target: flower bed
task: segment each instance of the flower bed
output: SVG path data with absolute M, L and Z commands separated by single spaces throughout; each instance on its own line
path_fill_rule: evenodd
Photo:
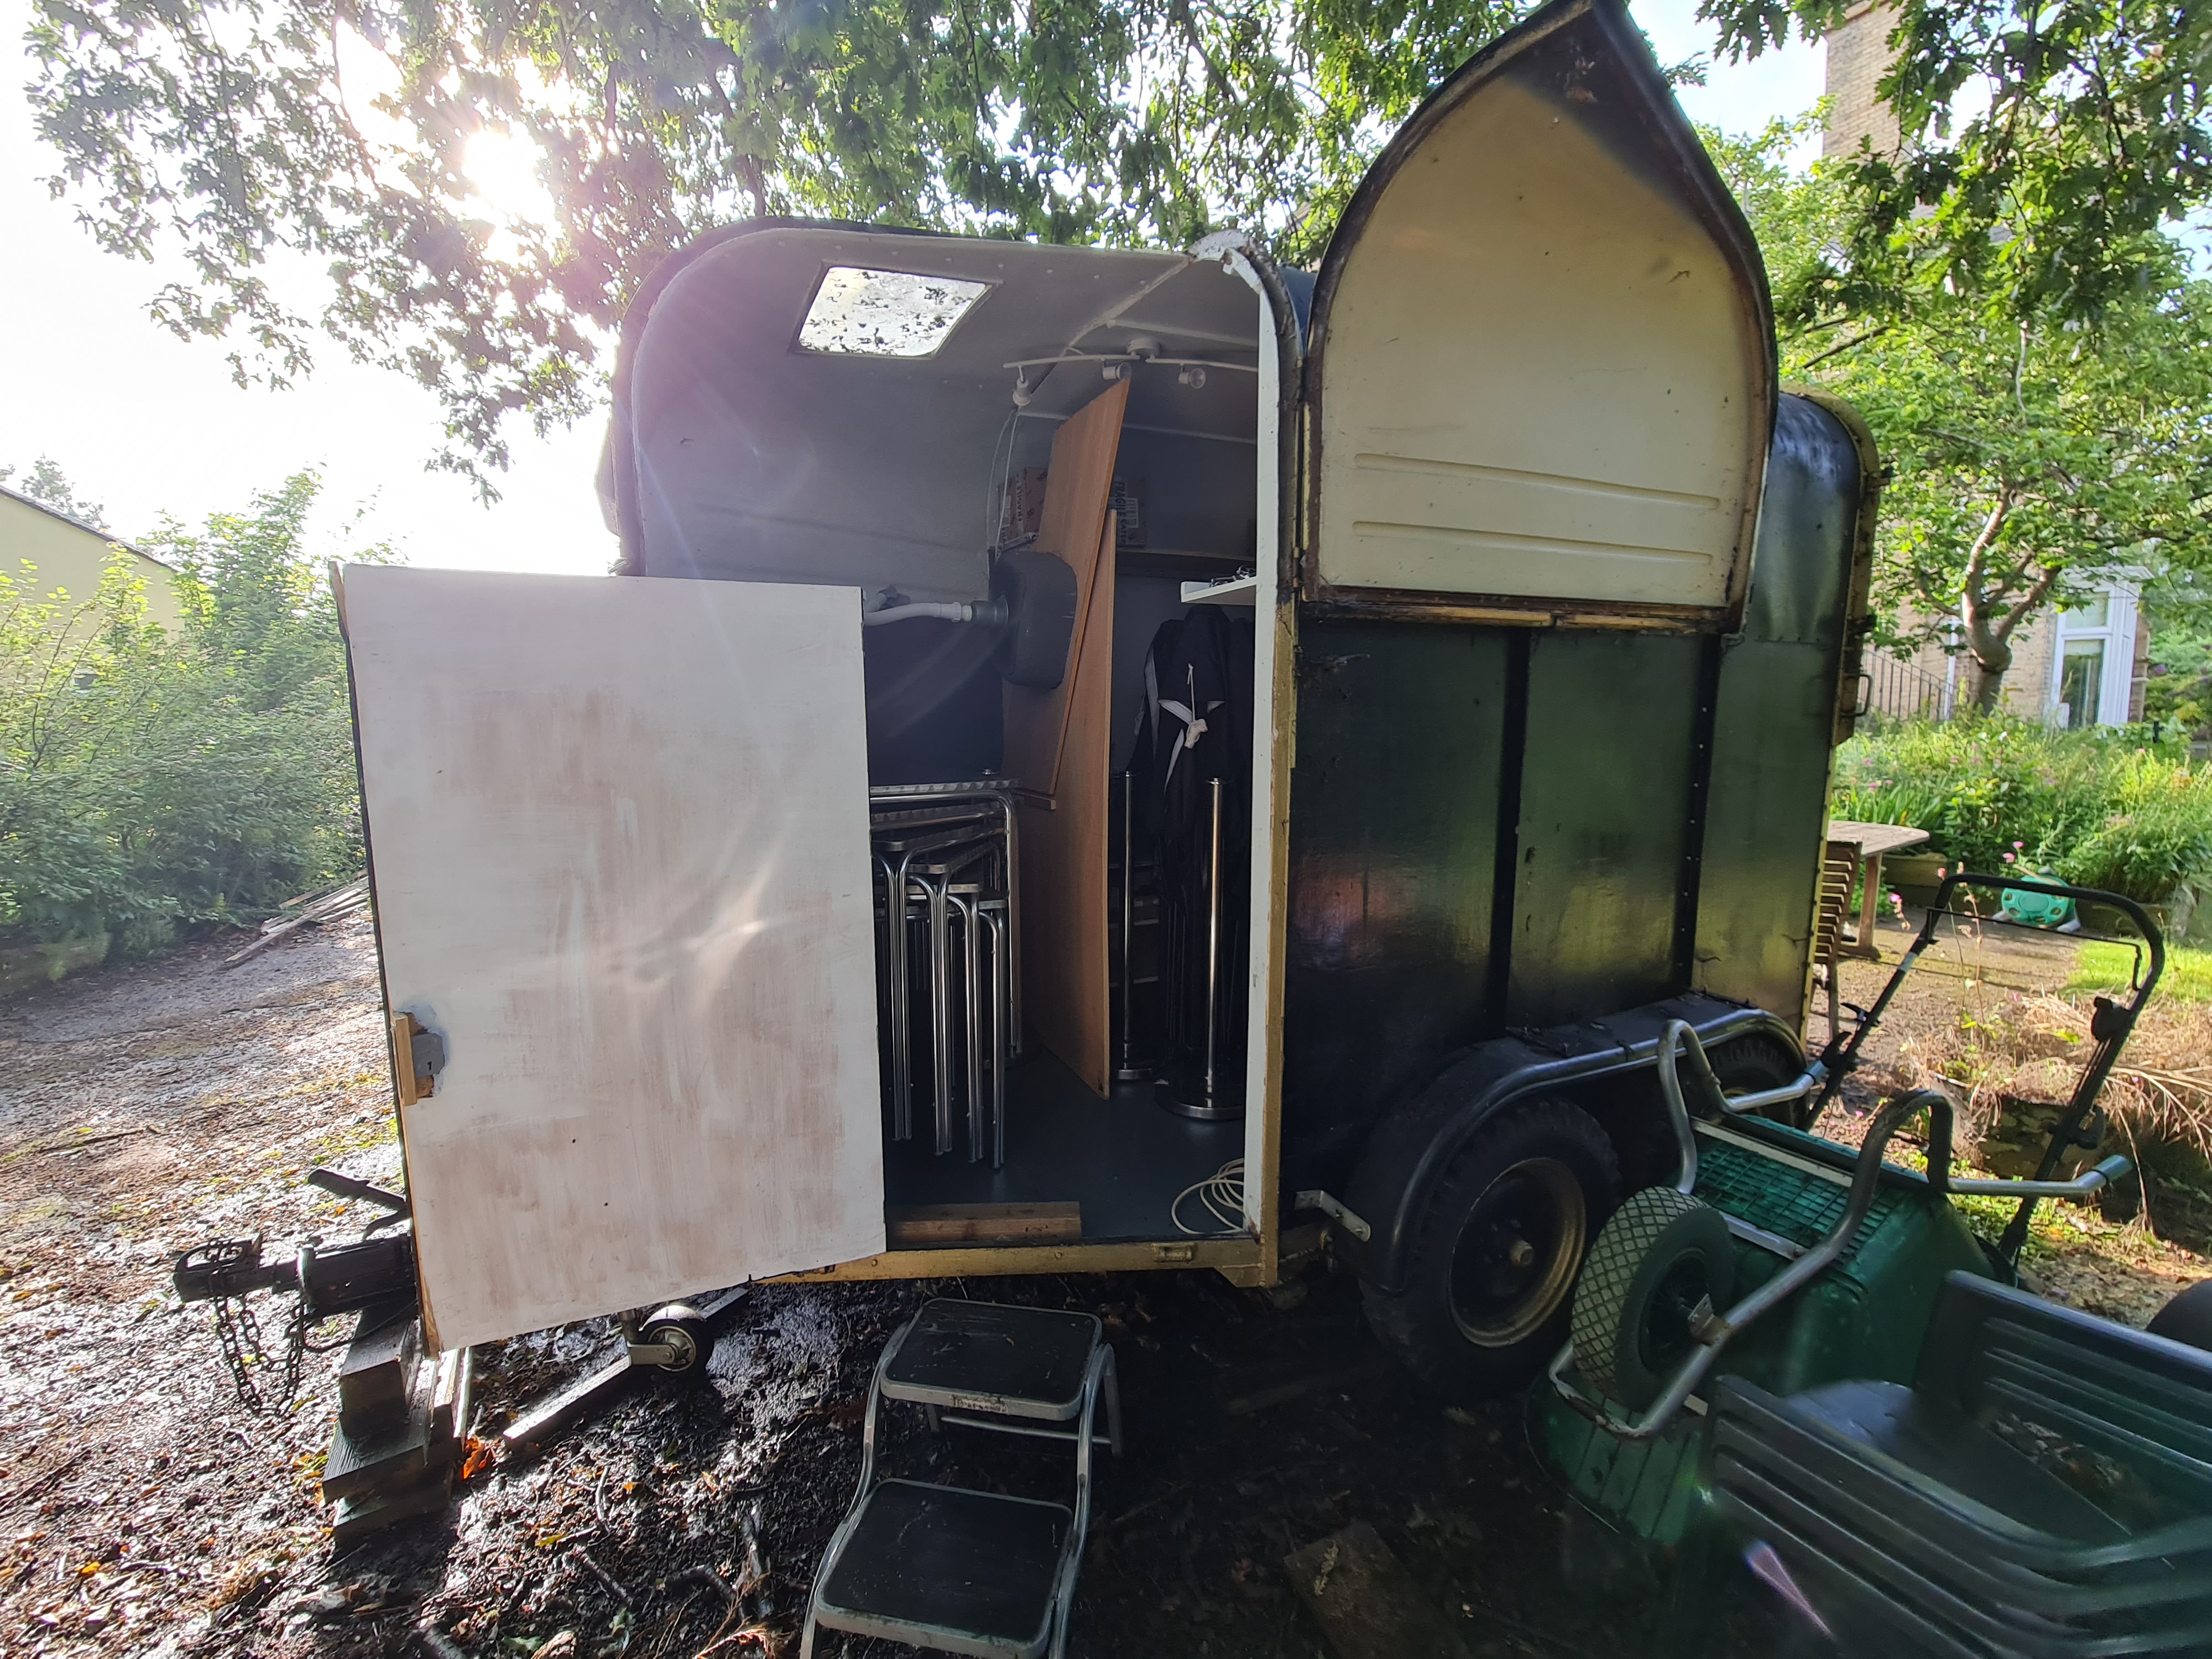
M 2212 763 L 2195 763 L 2120 732 L 2057 732 L 2015 721 L 1974 720 L 1900 725 L 1856 738 L 1840 752 L 1832 812 L 1838 818 L 1911 824 L 1930 832 L 1930 850 L 1946 861 L 1982 870 L 2050 871 L 2069 882 L 2115 890 L 2148 904 L 2186 903 L 2212 880 Z

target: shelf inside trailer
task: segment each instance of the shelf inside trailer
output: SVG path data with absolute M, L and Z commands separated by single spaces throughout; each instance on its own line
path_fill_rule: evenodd
M 1181 587 L 1181 599 L 1185 605 L 1205 604 L 1255 606 L 1257 602 L 1257 576 L 1247 575 L 1215 581 L 1184 581 Z
M 1117 550 L 1115 562 L 1117 573 L 1123 577 L 1217 580 L 1230 579 L 1253 565 L 1253 556 L 1179 550 L 1124 548 Z
M 895 1210 L 923 1206 L 1075 1203 L 1079 1205 L 1083 1242 L 1182 1238 L 1168 1212 L 1176 1195 L 1243 1153 L 1243 1121 L 1199 1122 L 1176 1116 L 1159 1106 L 1151 1082 L 1117 1084 L 1104 1101 L 1093 1094 L 1057 1056 L 1036 1045 L 1008 1073 L 1006 1165 L 995 1171 L 988 1159 L 969 1162 L 961 1132 L 956 1127 L 955 1151 L 936 1157 L 926 1109 L 917 1107 L 914 1139 L 885 1141 L 885 1202 Z M 1182 1210 L 1191 1225 L 1206 1223 L 1206 1212 L 1194 1197 Z

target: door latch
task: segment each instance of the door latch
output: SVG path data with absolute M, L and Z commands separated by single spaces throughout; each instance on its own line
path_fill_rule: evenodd
M 407 1107 L 434 1095 L 436 1079 L 447 1060 L 443 1036 L 427 1028 L 413 1014 L 403 1012 L 392 1016 L 392 1035 L 395 1077 L 400 1104 Z

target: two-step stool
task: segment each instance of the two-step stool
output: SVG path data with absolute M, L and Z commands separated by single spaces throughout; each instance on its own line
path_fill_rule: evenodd
M 814 1582 L 799 1654 L 812 1659 L 817 1628 L 836 1630 L 959 1654 L 1025 1659 L 1062 1655 L 1089 1514 L 1093 1421 L 1103 1395 L 1109 1443 L 1118 1457 L 1122 1444 L 1115 1356 L 1095 1316 L 936 1298 L 893 1335 L 876 1368 L 864 1418 L 863 1462 L 854 1505 L 831 1540 Z M 933 1429 L 948 1424 L 1073 1442 L 1077 1486 L 1073 1506 L 876 1475 L 878 1415 L 885 1401 L 922 1405 Z

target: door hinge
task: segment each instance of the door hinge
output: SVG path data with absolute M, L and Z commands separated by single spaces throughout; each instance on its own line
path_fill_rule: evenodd
M 437 1075 L 443 1070 L 447 1060 L 446 1043 L 441 1035 L 426 1027 L 410 1012 L 392 1015 L 392 1035 L 395 1078 L 400 1105 L 408 1106 L 434 1095 Z

